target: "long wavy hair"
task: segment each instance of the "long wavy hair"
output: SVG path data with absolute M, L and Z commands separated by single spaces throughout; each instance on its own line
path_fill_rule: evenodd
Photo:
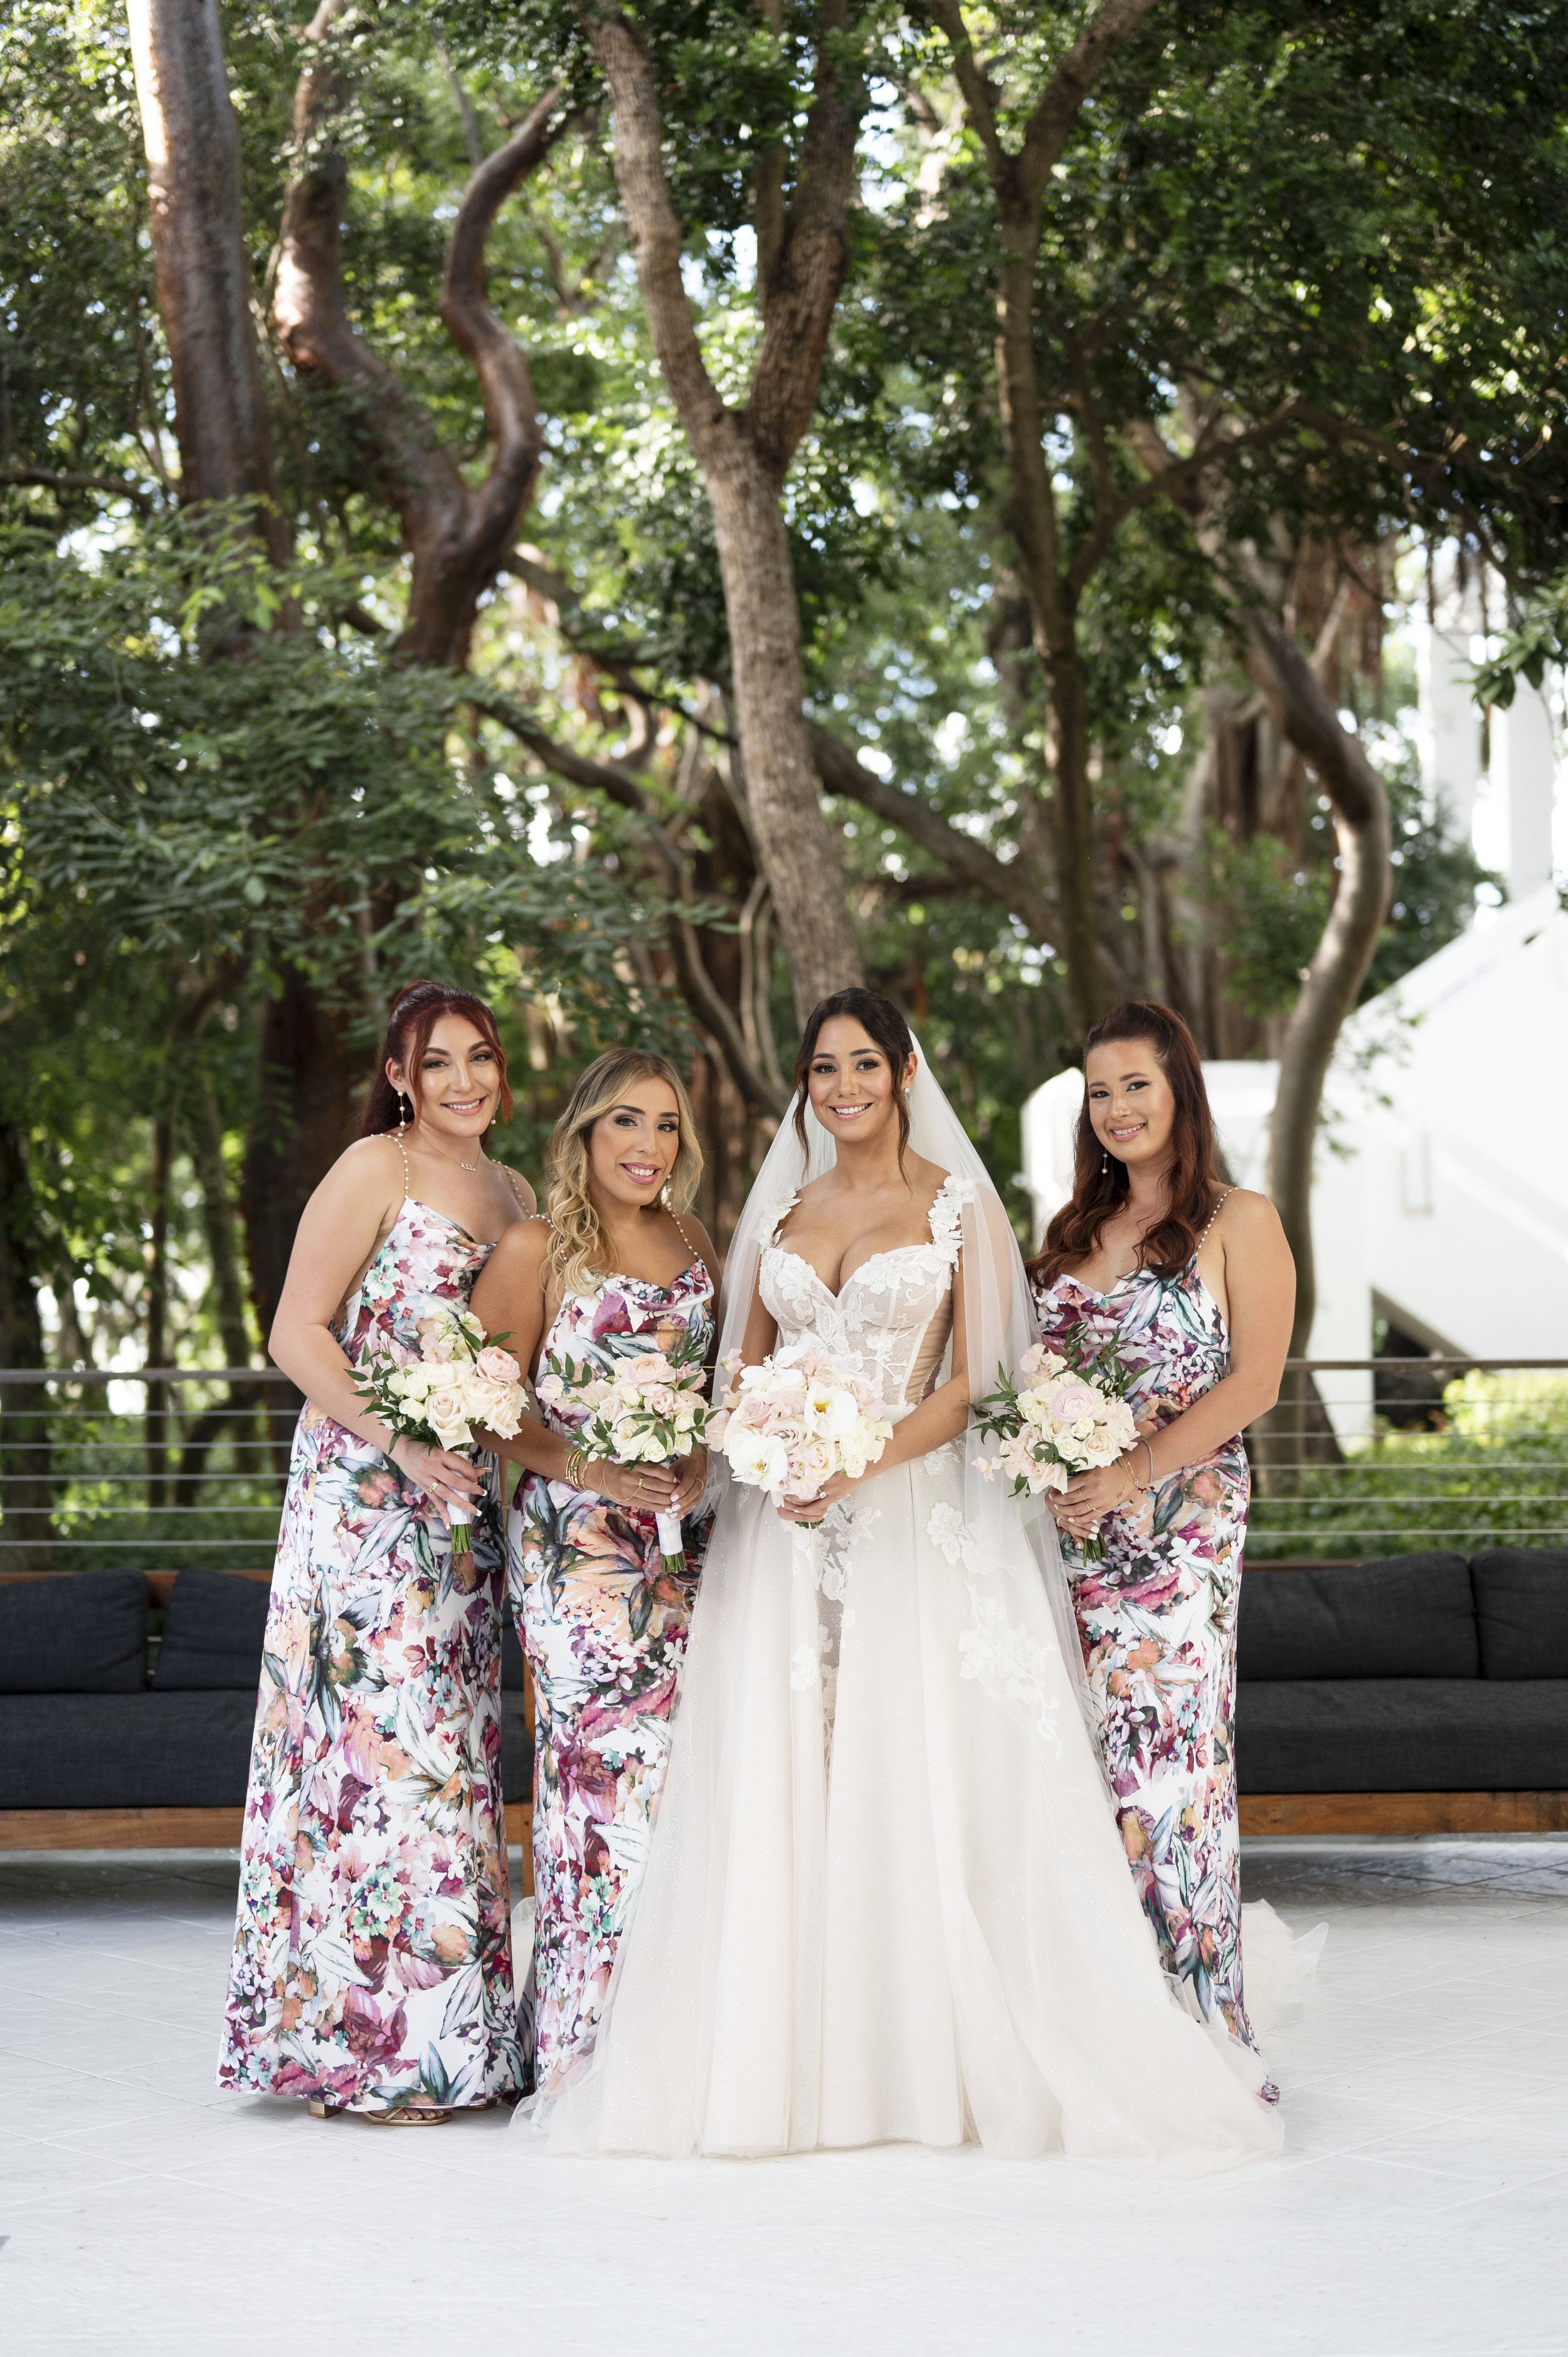
M 807 1146 L 806 1114 L 809 1103 L 809 1073 L 822 1027 L 832 1018 L 845 1017 L 856 1020 L 888 1060 L 893 1079 L 895 1105 L 899 1130 L 898 1157 L 901 1169 L 910 1131 L 910 1117 L 902 1082 L 903 1071 L 913 1050 L 913 1040 L 906 1019 L 893 1002 L 875 990 L 855 985 L 840 990 L 817 1004 L 807 1018 L 792 1074 L 797 1095 L 794 1125 L 803 1150 Z
M 1130 1001 L 1114 1008 L 1090 1029 L 1085 1040 L 1085 1070 L 1090 1050 L 1108 1044 L 1147 1039 L 1174 1094 L 1175 1108 L 1165 1209 L 1141 1242 L 1138 1264 L 1167 1280 L 1186 1267 L 1223 1190 L 1213 1122 L 1196 1042 L 1181 1015 L 1160 1002 Z M 1128 1201 L 1129 1181 L 1126 1165 L 1103 1146 L 1090 1123 L 1087 1082 L 1075 1138 L 1073 1194 L 1050 1221 L 1040 1251 L 1028 1265 L 1028 1276 L 1036 1285 L 1049 1286 L 1067 1267 L 1093 1254 L 1105 1222 Z
M 392 1005 L 362 1122 L 361 1135 L 368 1136 L 395 1130 L 400 1126 L 401 1095 L 386 1074 L 387 1062 L 397 1062 L 416 1087 L 418 1071 L 436 1023 L 446 1015 L 462 1016 L 482 1033 L 496 1055 L 499 1080 L 499 1115 L 502 1122 L 510 1118 L 513 1102 L 508 1082 L 506 1056 L 493 1014 L 486 1004 L 474 995 L 432 980 L 416 980 L 401 990 Z M 417 1097 L 409 1092 L 411 1113 L 417 1114 Z
M 627 1048 L 607 1051 L 583 1071 L 552 1134 L 547 1158 L 548 1179 L 544 1211 L 550 1230 L 549 1258 L 564 1294 L 593 1291 L 595 1278 L 608 1273 L 608 1241 L 590 1193 L 589 1135 L 597 1120 L 623 1099 L 628 1086 L 652 1077 L 668 1083 L 675 1098 L 680 1122 L 680 1147 L 665 1188 L 665 1200 L 677 1214 L 689 1209 L 695 1197 L 704 1165 L 692 1106 L 678 1069 L 667 1057 L 655 1051 Z

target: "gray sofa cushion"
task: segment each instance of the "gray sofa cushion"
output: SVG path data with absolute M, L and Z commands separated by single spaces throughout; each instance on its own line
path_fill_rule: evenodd
M 256 1703 L 254 1693 L 13 1696 L 0 1711 L 0 1809 L 205 1806 L 237 1805 L 244 1801 Z
M 255 1693 L 221 1692 L 8 1697 L 0 1711 L 0 1809 L 234 1806 L 245 1800 L 256 1704 Z M 520 1695 L 502 1699 L 501 1766 L 505 1796 L 513 1802 L 532 1799 L 532 1744 Z
M 137 1570 L 99 1570 L 0 1584 L 0 1692 L 8 1695 L 126 1694 L 143 1691 L 146 1681 L 147 1593 L 145 1576 Z
M 186 1568 L 175 1579 L 152 1684 L 156 1692 L 217 1691 L 257 1692 L 270 1592 L 269 1583 L 226 1573 Z
M 1568 1788 L 1568 1682 L 1363 1678 L 1333 1682 L 1305 1680 L 1252 1681 L 1239 1687 L 1236 1739 L 1240 1788 L 1244 1792 L 1557 1790 Z
M 1240 1609 L 1238 1674 L 1242 1680 L 1423 1679 L 1477 1678 L 1480 1668 L 1474 1599 L 1467 1561 L 1459 1555 L 1433 1552 L 1361 1565 L 1326 1564 L 1305 1569 L 1254 1566 L 1243 1576 Z
M 1568 1550 L 1547 1548 L 1498 1548 L 1480 1553 L 1471 1561 L 1477 1603 L 1482 1675 L 1490 1680 L 1568 1679 Z

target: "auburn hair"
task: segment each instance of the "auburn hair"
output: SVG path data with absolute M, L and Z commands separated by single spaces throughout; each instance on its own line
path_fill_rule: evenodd
M 549 1146 L 545 1216 L 549 1224 L 548 1257 L 564 1295 L 593 1290 L 592 1279 L 608 1274 L 608 1243 L 590 1191 L 589 1133 L 598 1119 L 623 1100 L 628 1085 L 652 1077 L 668 1084 L 675 1097 L 680 1126 L 680 1146 L 666 1186 L 666 1200 L 677 1214 L 688 1209 L 695 1197 L 704 1165 L 693 1109 L 679 1071 L 671 1060 L 658 1051 L 622 1048 L 604 1053 L 582 1072 L 553 1132 Z
M 1129 1001 L 1116 1007 L 1091 1028 L 1085 1039 L 1085 1066 L 1093 1049 L 1125 1041 L 1147 1041 L 1173 1092 L 1175 1106 L 1165 1209 L 1142 1239 L 1138 1264 L 1166 1280 L 1187 1266 L 1225 1188 L 1219 1170 L 1216 1135 L 1197 1049 L 1187 1025 L 1177 1012 L 1158 1001 Z M 1128 1200 L 1129 1182 L 1126 1165 L 1101 1144 L 1090 1122 L 1087 1081 L 1076 1133 L 1073 1193 L 1050 1221 L 1040 1250 L 1026 1268 L 1032 1285 L 1047 1287 L 1067 1267 L 1093 1254 L 1104 1224 Z
M 828 1021 L 842 1017 L 856 1021 L 888 1060 L 894 1084 L 894 1099 L 899 1131 L 898 1156 L 901 1169 L 910 1131 L 910 1115 L 901 1079 L 914 1047 L 907 1020 L 891 1000 L 873 989 L 856 985 L 842 989 L 818 1003 L 808 1017 L 795 1062 L 793 1077 L 797 1095 L 793 1124 L 803 1150 L 807 1147 L 806 1114 L 809 1103 L 809 1075 L 821 1031 Z
M 499 1081 L 499 1115 L 504 1121 L 510 1118 L 513 1102 L 507 1077 L 507 1059 L 492 1012 L 482 1000 L 471 994 L 432 980 L 418 980 L 403 987 L 393 1002 L 362 1123 L 361 1136 L 381 1135 L 400 1127 L 401 1096 L 386 1071 L 388 1062 L 398 1063 L 413 1083 L 437 1022 L 449 1014 L 463 1017 L 474 1024 L 496 1054 Z M 412 1088 L 408 1092 L 412 1110 L 417 1113 L 417 1100 Z

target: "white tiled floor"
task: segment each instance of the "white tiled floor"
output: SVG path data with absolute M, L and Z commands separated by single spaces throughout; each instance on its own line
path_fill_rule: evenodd
M 1563 2357 L 1568 2336 L 1568 1841 L 1251 1846 L 1245 1879 L 1299 1928 L 1324 1919 L 1333 1927 L 1316 1989 L 1270 2048 L 1287 2094 L 1288 2152 L 1278 2166 L 1189 2188 L 1111 2179 L 1055 2162 L 1024 2166 L 900 2148 L 769 2164 L 556 2163 L 521 2154 L 497 2115 L 413 2136 L 309 2118 L 296 2105 L 219 2096 L 211 2079 L 231 1923 L 233 1866 L 219 1859 L 0 1859 L 0 2342 L 9 2356 L 85 2348 L 333 2357 L 500 2351 L 552 2357 L 860 2357 L 1217 2352 L 1228 2357 Z

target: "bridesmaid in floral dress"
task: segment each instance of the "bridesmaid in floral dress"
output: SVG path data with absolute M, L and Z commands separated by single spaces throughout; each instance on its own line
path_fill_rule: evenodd
M 1242 1427 L 1274 1404 L 1291 1331 L 1294 1271 L 1277 1216 L 1264 1197 L 1224 1186 L 1218 1175 L 1212 1123 L 1196 1046 L 1179 1015 L 1154 1002 L 1118 1007 L 1088 1034 L 1073 1198 L 1055 1215 L 1031 1274 L 1045 1342 L 1119 1343 L 1142 1437 L 1114 1466 L 1079 1477 L 1050 1502 L 1061 1533 L 1096 1721 L 1130 1865 L 1167 1969 L 1200 2016 L 1222 2018 L 1234 2039 L 1256 2048 L 1243 1997 L 1234 1719 L 1236 1625 L 1250 1490 Z M 1082 1542 L 1098 1532 L 1104 1557 L 1086 1564 Z
M 489 1010 L 469 996 L 424 982 L 396 1001 L 362 1136 L 323 1179 L 303 1214 L 270 1343 L 274 1357 L 307 1396 L 296 1430 L 271 1598 L 243 1834 L 238 1918 L 219 2078 L 222 2087 L 305 2098 L 312 2113 L 353 2110 L 386 2126 L 429 2125 L 520 2092 L 504 1824 L 499 1778 L 499 1664 L 505 1563 L 497 1513 L 468 1458 L 392 1437 L 355 1392 L 353 1367 L 390 1342 L 417 1351 L 417 1322 L 437 1306 L 465 1305 L 498 1240 L 534 1202 L 527 1184 L 484 1157 L 482 1140 L 497 1113 L 510 1114 L 503 1053 Z M 445 1509 L 478 1499 L 471 1555 L 452 1555 Z
M 663 1781 L 703 1534 L 687 1523 L 683 1573 L 663 1568 L 655 1513 L 690 1514 L 704 1487 L 702 1452 L 669 1467 L 587 1461 L 573 1443 L 583 1415 L 568 1400 L 499 1446 L 524 1468 L 508 1523 L 510 1590 L 535 1692 L 534 1948 L 520 2027 L 536 2087 L 547 2091 L 590 2051 L 617 1951 L 641 1872 Z M 703 1167 L 690 1105 L 675 1068 L 658 1054 L 621 1049 L 601 1058 L 583 1074 L 553 1136 L 546 1213 L 504 1237 L 474 1294 L 475 1313 L 536 1373 L 573 1366 L 607 1374 L 617 1361 L 694 1337 L 706 1356 L 714 1335 L 714 1254 L 689 1207 Z

